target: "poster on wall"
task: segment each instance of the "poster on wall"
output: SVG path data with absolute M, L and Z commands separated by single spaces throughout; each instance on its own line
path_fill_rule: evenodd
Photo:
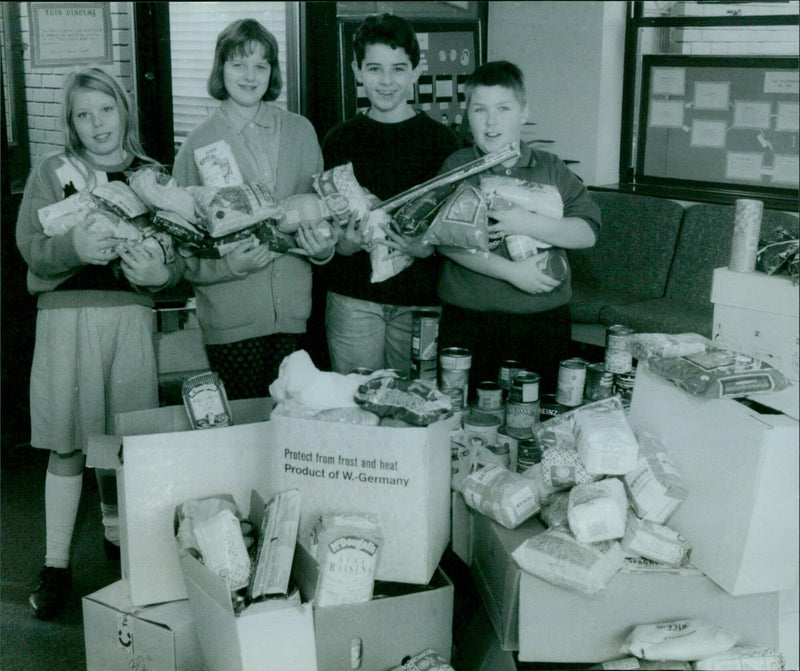
M 112 47 L 110 2 L 105 2 L 27 2 L 30 22 L 31 58 L 31 67 L 35 69 L 84 65 L 109 64 L 113 62 Z

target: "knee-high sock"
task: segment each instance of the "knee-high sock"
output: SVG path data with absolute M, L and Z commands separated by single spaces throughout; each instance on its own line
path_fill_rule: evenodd
M 112 469 L 96 469 L 96 476 L 101 502 L 100 504 L 105 538 L 115 544 L 119 545 L 119 526 L 116 481 L 116 472 Z
M 48 471 L 46 475 L 45 484 L 46 546 L 45 564 L 52 567 L 65 568 L 69 566 L 71 542 L 78 511 L 82 489 L 83 475 L 67 476 L 56 475 Z

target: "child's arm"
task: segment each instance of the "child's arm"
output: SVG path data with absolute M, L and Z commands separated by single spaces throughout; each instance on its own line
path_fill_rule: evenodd
M 549 292 L 561 284 L 561 281 L 553 279 L 544 273 L 541 268 L 549 252 L 540 253 L 521 261 L 512 261 L 496 254 L 473 253 L 458 247 L 438 246 L 439 253 L 469 270 L 506 282 L 527 293 L 535 294 Z
M 527 235 L 557 247 L 568 249 L 579 249 L 591 247 L 595 244 L 596 238 L 594 231 L 586 221 L 579 217 L 566 217 L 558 219 L 526 211 L 521 207 L 515 205 L 507 209 L 493 209 L 489 211 L 490 219 L 497 219 L 496 223 L 490 223 L 488 227 L 490 238 L 504 237 L 508 235 Z

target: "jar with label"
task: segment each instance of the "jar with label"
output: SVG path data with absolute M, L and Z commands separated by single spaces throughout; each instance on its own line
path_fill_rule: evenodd
M 539 392 L 540 374 L 529 371 L 520 371 L 513 377 L 509 393 L 509 400 L 515 402 L 533 402 L 539 400 Z
M 473 409 L 463 420 L 463 424 L 467 446 L 472 450 L 472 446 L 479 445 L 486 447 L 497 444 L 497 435 L 500 424 L 500 420 L 493 415 L 481 412 Z
M 497 410 L 501 408 L 503 402 L 502 389 L 498 383 L 491 381 L 483 381 L 478 383 L 476 388 L 477 400 L 477 408 L 483 411 L 492 410 Z

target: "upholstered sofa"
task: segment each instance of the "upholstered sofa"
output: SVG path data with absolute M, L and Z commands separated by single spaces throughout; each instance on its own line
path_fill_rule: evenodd
M 596 345 L 604 345 L 606 326 L 623 323 L 638 332 L 657 332 L 668 333 L 695 332 L 710 338 L 712 334 L 713 306 L 711 296 L 713 269 L 728 266 L 734 222 L 734 205 L 710 204 L 684 204 L 676 201 L 635 194 L 593 190 L 591 194 L 600 207 L 602 215 L 602 232 L 597 244 L 592 249 L 567 251 L 572 271 L 573 297 L 570 306 L 573 339 Z M 798 234 L 798 217 L 791 213 L 765 209 L 762 218 L 762 237 L 779 226 Z

